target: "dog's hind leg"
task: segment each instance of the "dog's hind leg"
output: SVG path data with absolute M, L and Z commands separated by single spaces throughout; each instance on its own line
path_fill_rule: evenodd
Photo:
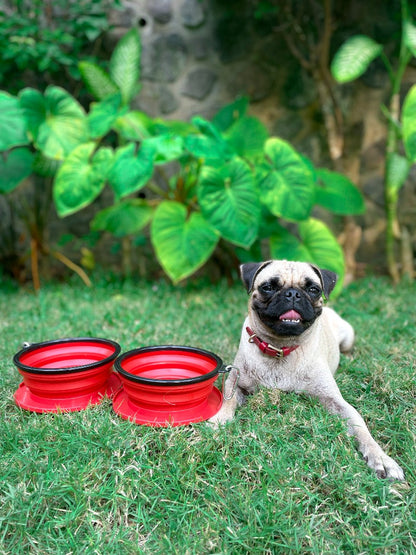
M 343 353 L 348 353 L 352 350 L 354 343 L 355 335 L 353 327 L 345 320 L 337 314 L 334 310 L 326 308 L 325 313 L 326 316 L 329 320 L 331 329 L 335 332 L 340 351 Z

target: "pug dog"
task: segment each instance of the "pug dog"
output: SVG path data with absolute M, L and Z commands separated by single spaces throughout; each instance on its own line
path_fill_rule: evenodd
M 379 477 L 394 480 L 404 480 L 404 473 L 401 467 L 385 453 L 373 438 L 359 412 L 344 399 L 334 379 L 334 374 L 340 361 L 340 352 L 347 353 L 352 349 L 354 341 L 354 331 L 351 325 L 340 317 L 335 311 L 323 305 L 336 284 L 336 274 L 308 263 L 279 260 L 272 260 L 262 263 L 248 263 L 241 266 L 241 277 L 250 295 L 248 313 L 242 329 L 240 344 L 232 369 L 225 384 L 223 405 L 220 410 L 210 421 L 215 427 L 233 419 L 236 408 L 243 403 L 247 395 L 254 393 L 258 386 L 277 388 L 286 392 L 306 393 L 319 399 L 326 409 L 346 420 L 348 433 L 356 438 L 358 447 L 369 467 L 373 469 Z

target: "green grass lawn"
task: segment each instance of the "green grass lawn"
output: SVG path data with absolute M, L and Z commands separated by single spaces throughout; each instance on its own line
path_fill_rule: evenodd
M 233 363 L 248 297 L 240 284 L 229 288 L 225 283 L 175 288 L 166 284 L 100 282 L 90 290 L 74 281 L 64 285 L 46 285 L 37 297 L 30 291 L 3 285 L 0 294 L 0 379 L 1 394 L 0 444 L 0 553 L 9 554 L 213 554 L 338 553 L 367 554 L 416 553 L 416 489 L 415 485 L 416 397 L 416 285 L 393 288 L 386 279 L 369 278 L 353 284 L 332 304 L 358 331 L 354 358 L 342 358 L 337 380 L 345 398 L 359 409 L 375 438 L 406 471 L 407 483 L 390 483 L 378 479 L 361 458 L 342 421 L 327 414 L 316 401 L 303 396 L 262 390 L 240 409 L 234 422 L 215 432 L 206 423 L 163 429 L 135 425 L 116 416 L 108 400 L 83 412 L 63 414 L 34 414 L 17 408 L 12 397 L 21 379 L 11 360 L 24 341 L 34 342 L 69 336 L 101 336 L 118 341 L 123 351 L 150 344 L 188 344 L 214 351 L 227 363 Z

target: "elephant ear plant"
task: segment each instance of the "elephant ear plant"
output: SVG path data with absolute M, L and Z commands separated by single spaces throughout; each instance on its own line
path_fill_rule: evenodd
M 31 89 L 24 89 L 17 98 L 3 93 L 1 100 L 10 104 L 7 118 L 0 116 L 0 125 L 12 127 L 16 136 L 12 143 L 3 144 L 1 191 L 5 193 L 13 189 L 39 166 L 33 158 L 41 158 L 44 166 L 59 166 L 53 177 L 53 200 L 59 216 L 64 217 L 80 210 L 93 202 L 106 186 L 113 192 L 114 203 L 96 214 L 91 223 L 92 230 L 109 232 L 126 242 L 146 236 L 145 227 L 150 229 L 149 237 L 157 258 L 165 272 L 175 283 L 193 274 L 207 262 L 219 244 L 232 258 L 242 261 L 275 257 L 308 261 L 337 272 L 342 279 L 344 268 L 343 253 L 333 234 L 323 222 L 313 217 L 313 207 L 318 204 L 335 214 L 352 214 L 364 211 L 363 199 L 357 188 L 345 177 L 329 170 L 317 169 L 284 140 L 269 136 L 262 122 L 248 114 L 248 99 L 239 98 L 219 111 L 210 122 L 196 115 L 190 122 L 161 120 L 129 107 L 138 89 L 140 61 L 140 39 L 134 28 L 126 34 L 115 47 L 107 71 L 91 63 L 80 63 L 80 70 L 87 87 L 96 99 L 87 113 L 69 93 L 57 87 L 50 87 L 42 94 Z
M 416 57 L 416 28 L 409 14 L 406 0 L 401 0 L 401 19 L 402 27 L 399 54 L 395 65 L 390 61 L 385 54 L 383 45 L 364 35 L 351 36 L 339 49 L 334 56 L 331 67 L 332 75 L 340 84 L 355 80 L 365 73 L 373 60 L 379 57 L 385 65 L 389 76 L 391 89 L 389 107 L 381 106 L 387 120 L 387 140 L 384 179 L 384 187 L 386 211 L 386 253 L 389 272 L 394 282 L 398 282 L 404 273 L 412 280 L 414 272 L 412 248 L 407 230 L 399 225 L 397 210 L 399 192 L 406 181 L 410 168 L 416 161 L 416 86 L 412 87 L 405 97 L 402 110 L 400 106 L 400 89 L 405 70 L 412 58 Z M 396 243 L 401 243 L 402 261 L 397 261 Z
M 71 261 L 62 253 L 49 247 L 43 237 L 48 218 L 51 182 L 58 166 L 66 155 L 71 152 L 75 145 L 86 140 L 88 133 L 83 109 L 71 96 L 62 89 L 50 85 L 43 94 L 33 89 L 24 89 L 17 98 L 0 90 L 0 193 L 6 194 L 11 192 L 21 183 L 30 177 L 34 180 L 32 204 L 24 195 L 18 211 L 28 230 L 30 237 L 32 275 L 35 289 L 39 289 L 38 253 L 52 255 L 74 271 L 89 285 L 90 281 L 83 269 Z

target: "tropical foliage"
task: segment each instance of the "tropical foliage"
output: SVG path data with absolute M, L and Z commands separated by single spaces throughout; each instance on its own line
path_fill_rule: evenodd
M 15 96 L 2 92 L 0 96 L 0 131 L 2 156 L 0 160 L 0 191 L 7 194 L 32 173 L 53 176 L 53 200 L 59 216 L 65 217 L 90 205 L 107 186 L 114 192 L 114 203 L 97 214 L 91 222 L 92 229 L 110 232 L 118 237 L 134 237 L 150 225 L 150 239 L 161 266 L 173 281 L 177 282 L 191 275 L 208 261 L 220 241 L 228 245 L 241 261 L 261 259 L 267 256 L 303 259 L 335 271 L 342 277 L 344 269 L 343 253 L 333 234 L 323 222 L 313 218 L 313 207 L 318 204 L 336 214 L 361 213 L 364 209 L 363 197 L 350 181 L 338 173 L 316 168 L 287 142 L 278 137 L 269 137 L 264 124 L 248 114 L 248 98 L 239 98 L 219 111 L 211 121 L 198 116 L 187 122 L 162 120 L 130 108 L 130 104 L 138 90 L 141 48 L 138 32 L 133 28 L 118 42 L 106 71 L 92 62 L 81 62 L 80 72 L 88 89 L 95 98 L 87 113 L 72 95 L 60 87 L 50 86 L 42 93 L 28 87 Z
M 0 87 L 6 87 L 10 91 L 18 90 L 27 72 L 40 83 L 50 82 L 50 80 L 79 76 L 78 63 L 81 56 L 93 52 L 93 47 L 104 32 L 110 30 L 109 13 L 120 6 L 119 0 L 80 0 L 76 2 L 69 2 L 65 0 L 4 0 L 0 6 Z
M 399 281 L 401 272 L 413 278 L 413 268 L 407 268 L 402 259 L 400 264 L 396 259 L 395 244 L 397 240 L 402 242 L 402 253 L 406 248 L 406 235 L 400 228 L 397 213 L 399 191 L 406 181 L 410 168 L 416 161 L 416 84 L 411 88 L 405 97 L 402 110 L 400 106 L 400 89 L 405 70 L 412 58 L 416 57 L 416 27 L 409 13 L 406 0 L 401 0 L 402 14 L 402 29 L 399 54 L 396 67 L 388 59 L 383 46 L 370 37 L 363 35 L 352 36 L 341 46 L 334 56 L 331 67 L 332 74 L 339 83 L 347 83 L 360 77 L 365 73 L 375 58 L 380 57 L 386 67 L 390 79 L 391 91 L 389 107 L 382 106 L 382 110 L 387 117 L 388 131 L 386 151 L 385 178 L 386 219 L 387 223 L 386 242 L 387 260 L 390 273 L 394 281 Z

